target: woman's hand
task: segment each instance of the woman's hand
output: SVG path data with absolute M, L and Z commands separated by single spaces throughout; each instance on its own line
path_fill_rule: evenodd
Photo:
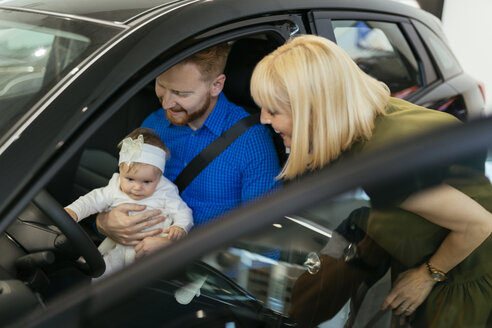
M 421 305 L 432 289 L 435 283 L 430 276 L 426 267 L 425 264 L 417 268 L 411 269 L 401 273 L 393 284 L 393 287 L 385 299 L 382 304 L 382 310 L 389 308 L 395 309 L 395 314 L 409 316 L 415 311 L 417 307 Z
M 135 246 L 135 258 L 137 259 L 146 256 L 150 254 L 156 250 L 166 246 L 173 242 L 169 239 L 170 238 L 159 236 L 155 236 L 153 237 L 146 237 Z
M 96 223 L 99 232 L 109 237 L 116 242 L 123 245 L 128 245 L 135 246 L 142 240 L 147 237 L 156 235 L 161 233 L 163 229 L 155 229 L 143 232 L 143 230 L 165 220 L 165 216 L 157 216 L 162 213 L 158 210 L 152 210 L 138 213 L 134 215 L 129 215 L 130 212 L 136 212 L 145 210 L 146 207 L 142 205 L 132 204 L 120 204 L 108 213 L 100 213 L 97 217 Z

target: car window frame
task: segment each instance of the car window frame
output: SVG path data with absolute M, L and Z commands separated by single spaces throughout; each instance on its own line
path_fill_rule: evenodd
M 416 91 L 409 95 L 408 100 L 419 98 L 428 91 L 428 86 L 436 82 L 439 78 L 434 63 L 429 55 L 416 30 L 408 17 L 398 16 L 380 13 L 371 13 L 359 11 L 342 11 L 320 10 L 313 10 L 310 14 L 310 25 L 312 30 L 319 35 L 336 42 L 332 20 L 368 20 L 386 22 L 396 24 L 400 29 L 411 50 L 416 58 L 422 79 L 422 86 Z
M 423 35 L 425 33 L 430 33 L 434 35 L 441 42 L 443 47 L 445 48 L 446 54 L 453 62 L 454 69 L 452 70 L 446 69 L 438 58 L 440 56 L 427 38 L 421 37 L 423 45 L 427 50 L 431 57 L 437 70 L 441 76 L 445 79 L 449 79 L 464 72 L 461 65 L 447 42 L 447 40 L 442 38 L 439 34 L 434 31 L 427 25 L 419 21 L 414 21 L 413 25 L 415 29 L 419 35 Z

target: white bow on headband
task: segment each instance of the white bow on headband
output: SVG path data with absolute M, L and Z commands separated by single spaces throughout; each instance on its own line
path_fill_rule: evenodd
M 124 163 L 129 165 L 133 162 L 143 163 L 148 164 L 155 166 L 160 169 L 164 173 L 165 160 L 166 154 L 164 150 L 158 147 L 148 144 L 144 144 L 144 139 L 141 133 L 135 140 L 129 137 L 124 139 L 122 143 L 121 149 L 119 155 L 119 164 Z
M 125 157 L 124 163 L 125 161 L 129 166 L 133 161 L 134 163 L 135 159 L 140 157 L 142 152 L 144 141 L 143 135 L 140 134 L 137 139 L 133 139 L 129 137 L 124 139 L 122 143 L 122 146 L 120 152 L 120 162 L 122 162 L 121 157 Z

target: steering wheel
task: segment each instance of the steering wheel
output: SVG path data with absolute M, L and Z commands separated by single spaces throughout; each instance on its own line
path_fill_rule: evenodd
M 68 239 L 71 243 L 77 254 L 79 254 L 83 257 L 87 264 L 87 268 L 86 273 L 93 278 L 98 277 L 104 273 L 105 269 L 105 263 L 101 254 L 91 239 L 86 233 L 68 214 L 64 209 L 46 190 L 42 189 L 33 200 L 33 203 L 41 209 L 55 224 Z

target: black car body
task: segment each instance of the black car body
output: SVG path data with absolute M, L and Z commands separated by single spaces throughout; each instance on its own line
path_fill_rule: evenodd
M 118 315 L 118 309 L 128 314 L 128 325 L 139 322 L 150 307 L 145 301 L 133 303 L 136 316 L 129 315 L 132 307 L 125 308 L 128 297 L 156 279 L 170 279 L 192 261 L 224 245 L 237 244 L 240 236 L 269 225 L 285 215 L 298 212 L 322 200 L 357 187 L 361 180 L 389 177 L 403 172 L 412 165 L 423 165 L 432 155 L 424 153 L 430 146 L 424 140 L 417 150 L 389 154 L 387 160 L 395 165 L 394 169 L 378 173 L 372 160 L 354 162 L 352 167 L 326 174 L 297 188 L 288 188 L 252 207 L 245 207 L 190 235 L 187 239 L 99 284 L 77 289 L 65 298 L 60 293 L 75 281 L 65 282 L 67 276 L 87 283 L 87 276 L 100 274 L 101 267 L 92 250 L 77 248 L 78 240 L 85 245 L 89 242 L 71 226 L 60 227 L 61 217 L 54 228 L 39 208 L 39 191 L 44 188 L 62 205 L 93 188 L 104 185 L 116 166 L 116 143 L 153 111 L 160 107 L 153 91 L 154 78 L 191 54 L 220 42 L 230 41 L 233 45 L 226 72 L 227 80 L 225 92 L 230 100 L 249 109 L 258 110 L 249 95 L 249 78 L 256 61 L 295 34 L 318 34 L 338 42 L 366 72 L 387 83 L 394 95 L 424 106 L 451 113 L 464 121 L 478 119 L 483 115 L 484 101 L 476 81 L 464 72 L 448 47 L 438 20 L 424 11 L 387 1 L 307 0 L 258 1 L 254 0 L 108 1 L 84 1 L 44 2 L 13 0 L 0 5 L 1 35 L 8 35 L 0 66 L 0 173 L 3 187 L 0 191 L 1 264 L 4 288 L 0 296 L 0 311 L 11 325 L 99 326 Z M 238 293 L 248 301 L 225 302 L 215 295 L 203 303 L 208 310 L 216 303 L 236 311 L 219 310 L 209 315 L 210 322 L 199 320 L 197 307 L 166 323 L 170 326 L 214 326 L 234 322 L 239 326 L 263 325 L 268 326 L 295 325 L 285 317 L 287 310 L 283 305 L 285 294 L 265 307 L 248 292 Z M 312 230 L 317 215 L 311 212 L 294 222 L 309 225 L 312 233 L 299 244 L 291 244 L 288 256 L 283 251 L 283 235 L 275 242 L 265 241 L 270 234 L 240 240 L 242 247 L 256 253 L 280 248 L 280 256 L 301 264 L 310 249 L 322 248 L 336 225 Z M 475 138 L 476 147 L 485 145 L 470 128 L 472 137 L 463 136 L 463 146 L 446 149 L 444 140 L 436 140 L 444 157 L 456 152 L 473 149 L 469 138 Z M 416 160 L 397 166 L 397 160 L 422 153 L 421 163 Z M 234 289 L 242 289 L 217 272 L 210 274 Z M 88 268 L 76 260 L 81 253 L 93 259 Z M 254 296 L 267 305 L 269 296 L 261 298 L 262 286 Z M 364 197 L 356 199 L 358 205 L 367 205 Z M 157 316 L 149 325 L 162 325 Z M 159 265 L 159 261 L 171 261 L 173 266 Z M 163 302 L 169 302 L 169 293 L 163 293 Z M 29 42 L 22 42 L 22 33 L 29 36 Z M 24 256 L 36 253 L 36 259 Z M 269 264 L 268 256 L 261 261 Z

